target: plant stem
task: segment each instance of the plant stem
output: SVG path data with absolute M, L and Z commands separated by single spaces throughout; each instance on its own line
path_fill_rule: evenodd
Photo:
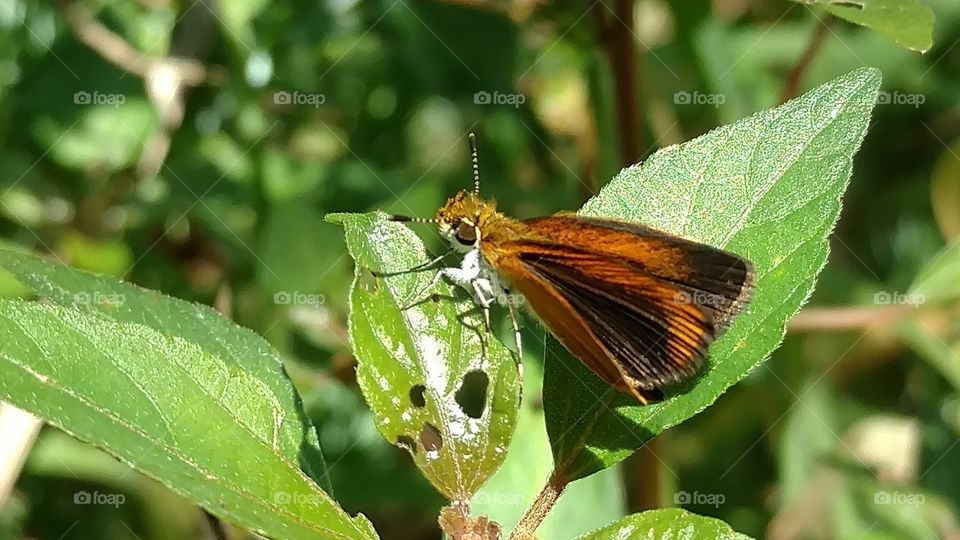
M 808 308 L 801 311 L 788 322 L 787 328 L 789 332 L 832 331 L 852 330 L 869 328 L 878 323 L 891 323 L 916 313 L 916 308 L 908 305 L 895 305 L 893 306 L 845 306 Z
M 801 79 L 830 31 L 829 25 L 832 19 L 828 18 L 822 18 L 818 23 L 803 53 L 794 66 L 788 74 L 780 97 L 781 104 L 796 96 Z
M 524 514 L 510 536 L 510 540 L 525 540 L 533 537 L 535 531 L 548 514 L 559 498 L 568 483 L 563 474 L 555 469 L 546 483 L 531 505 Z
M 0 452 L 0 507 L 3 507 L 20 473 L 21 469 L 42 425 L 42 421 L 38 418 L 9 404 L 0 402 L 0 438 L 3 442 Z
M 661 487 L 664 481 L 662 459 L 657 456 L 665 453 L 664 440 L 660 436 L 647 441 L 638 451 L 625 460 L 622 469 L 623 488 L 626 496 L 627 509 L 631 512 L 636 512 L 659 508 L 661 504 Z
M 638 82 L 638 57 L 635 45 L 635 34 L 633 30 L 635 1 L 631 0 L 616 0 L 613 10 L 609 11 L 611 17 L 607 17 L 608 9 L 602 2 L 593 8 L 596 13 L 598 36 L 607 53 L 614 84 L 616 120 L 618 124 L 620 155 L 623 165 L 630 165 L 640 162 L 642 143 L 639 121 L 639 114 L 637 94 Z

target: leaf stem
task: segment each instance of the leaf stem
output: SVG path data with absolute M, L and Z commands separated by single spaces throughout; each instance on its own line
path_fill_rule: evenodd
M 511 534 L 510 540 L 527 540 L 534 537 L 534 533 L 556 503 L 565 488 L 569 483 L 562 471 L 554 469 L 550 477 L 531 505 L 526 511 Z

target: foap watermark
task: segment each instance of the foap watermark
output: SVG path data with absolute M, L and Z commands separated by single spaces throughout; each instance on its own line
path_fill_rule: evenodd
M 74 92 L 73 99 L 74 104 L 79 105 L 107 105 L 117 107 L 125 103 L 127 97 L 123 94 L 115 93 L 102 93 L 98 91 L 89 92 L 84 90 Z
M 525 103 L 526 99 L 525 95 L 520 93 L 502 93 L 498 91 L 490 92 L 481 90 L 474 94 L 474 103 L 478 105 L 508 105 L 516 108 Z
M 121 293 L 106 293 L 98 291 L 83 291 L 73 294 L 73 300 L 74 304 L 81 305 L 123 305 L 125 302 L 125 295 Z
M 679 491 L 674 494 L 674 505 L 711 505 L 717 508 L 725 503 L 725 495 L 720 493 L 702 493 L 698 491 L 691 492 Z
M 880 105 L 905 105 L 917 108 L 925 103 L 925 95 L 918 93 L 914 94 L 906 93 L 902 93 L 895 91 L 891 93 L 881 90 L 878 94 L 876 103 Z
M 326 303 L 324 294 L 307 293 L 296 291 L 279 291 L 274 294 L 274 303 L 280 305 L 307 306 L 320 306 Z
M 698 290 L 696 291 L 679 291 L 674 294 L 674 302 L 677 304 L 683 304 L 687 305 L 692 304 L 718 308 L 724 307 L 730 303 L 729 299 L 722 295 Z
M 524 305 L 525 299 L 522 294 L 510 293 L 503 293 L 495 296 L 495 299 L 498 304 L 504 306 L 519 306 Z
M 702 93 L 698 91 L 691 92 L 683 91 L 679 91 L 674 94 L 673 102 L 677 105 L 710 105 L 716 108 L 725 103 L 726 99 L 724 94 L 716 94 Z
M 279 105 L 311 106 L 317 108 L 326 103 L 326 96 L 321 93 L 305 93 L 297 91 L 290 92 L 284 90 L 274 91 L 273 98 L 274 104 Z
M 273 499 L 274 503 L 282 506 L 294 504 L 299 505 L 323 504 L 324 502 L 318 494 L 308 493 L 294 493 L 283 491 L 274 492 Z
M 894 291 L 879 291 L 874 294 L 874 303 L 878 305 L 908 305 L 917 307 L 925 302 L 925 295 L 916 293 L 902 293 Z
M 925 503 L 925 495 L 918 493 L 911 493 L 905 492 L 880 490 L 874 493 L 874 504 L 879 505 L 895 505 L 919 507 Z
M 523 506 L 525 502 L 522 496 L 518 494 L 502 493 L 490 493 L 482 491 L 475 494 L 471 501 L 471 504 L 487 506 L 508 507 L 519 507 Z
M 73 503 L 77 505 L 106 505 L 118 507 L 125 503 L 125 495 L 121 493 L 102 493 L 97 491 L 91 492 L 83 491 L 79 491 L 74 493 Z

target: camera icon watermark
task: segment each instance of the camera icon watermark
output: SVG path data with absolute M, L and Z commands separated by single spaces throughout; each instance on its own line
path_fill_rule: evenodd
M 478 105 L 507 105 L 517 108 L 525 103 L 526 99 L 525 95 L 520 93 L 502 93 L 498 91 L 490 92 L 482 90 L 474 93 L 474 103 Z
M 716 94 L 702 93 L 698 91 L 691 92 L 683 91 L 679 91 L 674 94 L 673 99 L 674 104 L 679 105 L 709 105 L 716 108 L 724 104 L 726 99 L 724 94 Z
M 698 491 L 690 492 L 684 491 L 680 491 L 675 493 L 673 498 L 674 504 L 679 506 L 686 505 L 711 505 L 717 508 L 725 503 L 725 495 L 718 493 L 702 493 Z
M 917 293 L 902 293 L 894 291 L 877 291 L 874 295 L 874 304 L 879 305 L 909 305 L 915 307 L 925 303 L 925 295 Z
M 125 94 L 102 93 L 98 91 L 90 92 L 82 90 L 74 93 L 73 98 L 73 103 L 77 105 L 105 105 L 118 107 L 124 104 L 126 100 Z
M 305 293 L 298 291 L 279 291 L 274 294 L 274 303 L 278 305 L 309 306 L 319 307 L 325 304 L 325 295 L 321 294 Z
M 120 493 L 103 493 L 96 491 L 92 492 L 82 491 L 74 492 L 73 502 L 77 505 L 106 505 L 118 507 L 125 503 L 125 495 Z
M 878 94 L 876 103 L 880 105 L 905 105 L 917 108 L 925 103 L 926 99 L 924 94 L 917 93 L 913 94 L 907 93 L 902 93 L 895 91 L 891 93 L 881 90 Z
M 894 505 L 918 507 L 925 503 L 925 495 L 918 493 L 907 493 L 896 491 L 889 491 L 882 490 L 874 492 L 874 505 Z
M 273 93 L 273 101 L 275 105 L 310 106 L 317 108 L 326 103 L 326 99 L 325 94 L 319 93 L 305 93 L 297 91 L 290 92 L 284 90 L 280 90 Z

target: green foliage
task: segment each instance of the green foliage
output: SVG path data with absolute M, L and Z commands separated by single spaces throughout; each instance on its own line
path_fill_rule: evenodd
M 655 538 L 663 540 L 671 540 L 685 538 L 709 538 L 719 540 L 749 540 L 750 537 L 735 532 L 722 521 L 695 515 L 680 509 L 665 509 L 645 512 L 624 518 L 595 531 L 578 537 L 578 540 L 630 540 L 646 538 Z
M 505 530 L 513 530 L 523 513 L 535 498 L 552 471 L 552 453 L 545 426 L 544 411 L 533 402 L 541 395 L 542 368 L 537 362 L 526 362 L 524 372 L 524 396 L 518 416 L 516 429 L 504 463 L 494 476 L 482 487 L 470 502 L 472 512 L 477 515 L 487 515 Z M 598 528 L 624 516 L 628 511 L 619 480 L 624 471 L 615 466 L 570 485 L 545 520 L 537 529 L 538 538 L 569 538 Z
M 684 144 L 655 153 L 642 165 L 626 169 L 580 210 L 583 215 L 611 217 L 640 222 L 740 254 L 755 265 L 756 293 L 753 301 L 722 338 L 712 345 L 708 369 L 693 383 L 659 405 L 642 406 L 606 387 L 556 345 L 549 348 L 545 377 L 545 404 L 554 457 L 565 477 L 576 480 L 623 459 L 655 435 L 701 411 L 766 358 L 781 341 L 786 323 L 809 297 L 816 276 L 827 259 L 827 239 L 840 212 L 840 200 L 851 174 L 853 157 L 865 134 L 881 81 L 878 71 L 860 70 L 818 88 L 784 106 L 767 111 Z
M 274 349 L 257 336 L 230 323 L 210 308 L 181 301 L 129 285 L 114 282 L 7 250 L 1 250 L 0 264 L 36 293 L 41 300 L 0 299 L 0 327 L 5 338 L 0 349 L 0 397 L 33 412 L 71 434 L 102 447 L 207 508 L 211 512 L 268 535 L 285 538 L 377 538 L 370 525 L 363 517 L 349 518 L 315 482 L 327 482 L 325 466 L 314 433 Z
M 960 238 L 951 244 L 946 246 L 938 253 L 934 255 L 924 268 L 919 271 L 910 290 L 910 294 L 915 295 L 920 302 L 927 301 L 946 302 L 960 297 L 960 281 L 956 280 L 960 272 Z
M 757 295 L 748 310 L 712 348 L 709 370 L 682 392 L 660 404 L 643 406 L 609 388 L 552 341 L 547 347 L 544 406 L 557 473 L 566 480 L 580 479 L 623 459 L 655 435 L 702 410 L 768 356 L 782 338 L 785 325 L 809 295 L 827 254 L 826 240 L 839 214 L 840 200 L 852 172 L 852 159 L 864 136 L 879 89 L 880 74 L 866 68 L 822 86 L 785 105 L 656 154 L 642 165 L 625 170 L 581 209 L 582 214 L 638 221 L 738 253 L 755 263 Z M 480 334 L 466 331 L 457 314 L 470 312 L 469 302 L 421 305 L 433 295 L 451 297 L 449 286 L 428 289 L 434 272 L 414 272 L 387 279 L 404 281 L 382 288 L 370 271 L 389 274 L 414 268 L 428 260 L 419 239 L 403 226 L 386 221 L 386 215 L 333 216 L 333 220 L 345 223 L 348 246 L 357 263 L 351 308 L 352 344 L 361 364 L 360 383 L 380 420 L 380 430 L 388 440 L 410 446 L 425 424 L 416 405 L 409 404 L 411 388 L 426 381 L 430 402 L 448 403 L 467 370 L 463 357 L 481 362 Z M 454 478 L 442 478 L 422 456 L 419 444 L 412 454 L 434 484 L 452 499 L 472 494 L 500 463 L 500 459 L 479 467 L 481 482 L 466 485 L 456 474 L 465 467 L 453 451 L 441 469 Z M 444 440 L 471 441 L 469 437 L 456 437 L 465 416 L 446 417 L 431 407 L 426 416 Z M 515 411 L 517 385 L 511 380 L 503 397 L 491 384 L 488 400 Z M 505 369 L 512 373 L 507 354 L 499 348 L 487 355 L 493 380 Z M 501 453 L 513 429 L 514 415 L 501 427 L 492 429 Z M 485 445 L 470 454 L 490 455 Z M 435 371 L 443 376 L 431 384 Z
M 858 0 L 848 1 L 826 0 L 794 0 L 807 4 L 816 4 L 832 15 L 869 28 L 909 49 L 926 52 L 933 46 L 934 12 L 918 0 Z
M 351 342 L 358 361 L 358 382 L 376 417 L 378 429 L 389 442 L 407 448 L 420 469 L 442 494 L 455 501 L 467 501 L 503 462 L 516 422 L 520 393 L 516 364 L 508 350 L 482 330 L 483 321 L 470 301 L 432 301 L 429 295 L 438 294 L 449 299 L 453 291 L 444 284 L 428 290 L 433 272 L 416 272 L 381 278 L 372 273 L 400 273 L 428 261 L 422 244 L 408 227 L 386 221 L 384 214 L 362 215 L 337 214 L 328 218 L 344 226 L 348 249 L 356 262 L 356 274 L 350 296 L 351 313 L 350 326 Z
M 826 216 L 779 230 L 772 221 L 739 232 L 729 248 L 766 262 L 799 237 L 811 237 L 798 254 L 817 252 L 830 228 L 830 251 L 808 304 L 788 324 L 785 340 L 760 367 L 741 377 L 780 336 L 782 319 L 810 284 L 802 280 L 755 334 L 744 335 L 764 313 L 746 312 L 720 344 L 703 377 L 676 389 L 651 418 L 626 416 L 641 408 L 614 400 L 614 418 L 604 418 L 613 436 L 575 453 L 582 472 L 612 463 L 655 432 L 643 453 L 570 484 L 536 533 L 539 538 L 567 540 L 646 508 L 681 504 L 691 513 L 718 518 L 751 537 L 872 538 L 948 538 L 956 535 L 960 504 L 960 328 L 956 248 L 960 231 L 960 132 L 957 128 L 960 4 L 954 0 L 695 2 L 571 2 L 425 0 L 318 2 L 38 2 L 6 0 L 0 9 L 0 342 L 3 354 L 29 355 L 33 371 L 58 382 L 67 372 L 92 401 L 63 407 L 71 398 L 0 357 L 0 396 L 54 422 L 42 429 L 10 493 L 0 485 L 0 538 L 161 540 L 211 536 L 201 502 L 224 519 L 227 537 L 243 537 L 230 523 L 253 528 L 295 520 L 273 497 L 280 482 L 301 495 L 299 511 L 371 533 L 359 513 L 387 538 L 424 540 L 440 537 L 437 515 L 449 496 L 470 499 L 470 515 L 486 514 L 511 531 L 551 473 L 556 409 L 557 380 L 585 388 L 556 368 L 569 360 L 535 323 L 524 328 L 524 396 L 519 411 L 509 322 L 495 311 L 487 343 L 503 381 L 486 399 L 503 398 L 500 428 L 477 419 L 491 439 L 457 442 L 456 449 L 508 447 L 505 456 L 459 452 L 465 476 L 426 463 L 393 444 L 403 435 L 417 443 L 426 422 L 443 431 L 438 409 L 414 407 L 403 386 L 421 381 L 417 364 L 390 365 L 383 343 L 371 341 L 358 366 L 351 343 L 350 301 L 426 285 L 432 273 L 374 279 L 350 255 L 383 255 L 399 246 L 362 246 L 367 227 L 380 227 L 405 240 L 403 265 L 422 260 L 441 246 L 429 229 L 382 223 L 379 212 L 429 217 L 448 195 L 471 184 L 466 132 L 478 133 L 482 191 L 509 215 L 523 219 L 578 208 L 627 165 L 644 181 L 682 153 L 674 146 L 751 115 L 866 66 L 882 72 L 883 84 L 834 229 Z M 674 227 L 674 199 L 693 200 L 690 177 L 659 186 L 622 177 L 611 188 L 625 195 L 631 209 L 601 198 L 590 210 Z M 739 190 L 703 195 L 688 234 L 720 244 L 737 221 L 715 219 L 744 209 Z M 144 429 L 182 413 L 191 436 L 142 432 L 166 443 L 132 456 L 124 448 L 145 444 L 135 433 L 117 445 L 118 426 L 102 410 Z M 779 195 L 832 215 L 837 178 L 832 171 Z M 471 307 L 462 291 L 440 284 L 455 296 L 410 308 L 450 323 Z M 714 187 L 750 148 L 732 143 L 717 151 L 703 183 Z M 477 313 L 469 312 L 438 343 L 462 342 L 475 357 Z M 235 376 L 221 394 L 201 394 L 196 384 L 224 372 Z M 135 381 L 153 389 L 156 407 L 120 369 L 172 379 Z M 83 492 L 124 496 L 126 504 L 77 504 Z M 8 251 L 32 253 L 105 276 L 96 278 Z M 755 304 L 768 307 L 779 282 L 768 274 Z M 282 419 L 277 453 L 256 441 L 273 440 L 275 410 Z M 435 403 L 463 384 L 450 371 Z M 370 322 L 405 318 L 394 302 Z M 842 155 L 806 153 L 802 159 L 836 163 Z M 514 104 L 481 102 L 482 93 L 512 97 Z M 775 132 L 756 146 L 769 153 L 779 148 Z M 4 449 L 19 440 L 0 419 Z M 176 366 L 188 362 L 213 369 L 186 374 Z M 352 228 L 360 250 L 349 251 L 343 233 Z M 180 399 L 188 394 L 204 403 L 202 414 Z M 396 377 L 385 392 L 374 375 Z M 217 305 L 235 323 L 199 305 Z M 323 216 L 344 212 L 338 227 Z M 215 479 L 191 473 L 203 464 Z M 240 502 L 238 488 L 255 489 Z

